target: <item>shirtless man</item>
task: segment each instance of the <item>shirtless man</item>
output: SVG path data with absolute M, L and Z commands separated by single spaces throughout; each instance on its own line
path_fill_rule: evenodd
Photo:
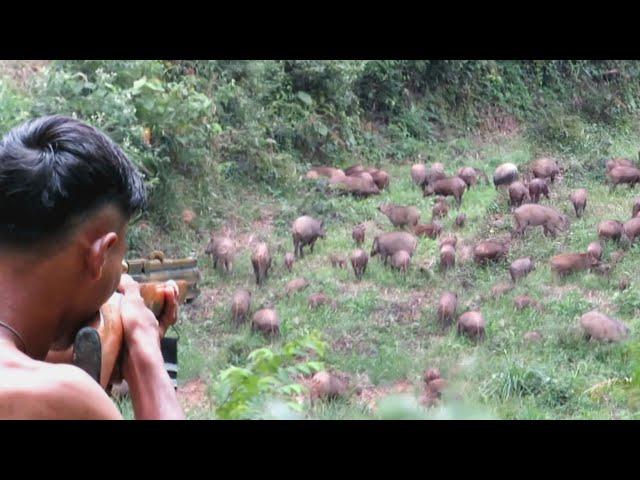
M 74 365 L 45 362 L 50 350 L 62 350 L 70 347 L 78 330 L 98 316 L 100 307 L 109 300 L 120 302 L 124 344 L 120 372 L 128 384 L 136 419 L 185 419 L 165 366 L 160 348 L 160 333 L 175 322 L 177 314 L 175 291 L 168 286 L 165 292 L 166 308 L 159 322 L 144 304 L 139 292 L 139 285 L 121 271 L 126 248 L 127 225 L 132 216 L 144 207 L 145 197 L 144 184 L 134 166 L 117 145 L 100 131 L 71 118 L 52 116 L 37 119 L 15 128 L 0 143 L 0 419 L 122 419 L 120 412 L 99 384 L 84 371 Z

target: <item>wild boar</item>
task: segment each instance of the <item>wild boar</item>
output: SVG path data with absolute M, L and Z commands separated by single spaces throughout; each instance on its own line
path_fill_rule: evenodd
M 553 256 L 550 261 L 551 270 L 561 277 L 568 275 L 572 273 L 589 269 L 593 267 L 599 263 L 598 260 L 593 257 L 588 253 L 566 253 Z
M 607 172 L 610 172 L 614 168 L 621 166 L 628 167 L 637 167 L 631 160 L 623 158 L 613 158 L 606 161 L 605 167 Z
M 419 223 L 420 217 L 420 212 L 416 207 L 410 206 L 404 206 L 392 204 L 382 204 L 378 206 L 378 210 L 382 213 L 387 216 L 394 227 L 400 227 L 409 226 L 413 227 Z
M 640 236 L 640 217 L 635 217 L 623 224 L 623 234 L 626 240 L 632 243 L 634 242 L 636 237 Z
M 334 254 L 332 254 L 328 257 L 330 258 L 330 262 L 333 268 L 346 268 L 347 261 L 346 257 L 340 255 Z
M 438 162 L 432 164 L 427 170 L 425 179 L 421 185 L 424 190 L 428 185 L 433 185 L 437 181 L 446 178 L 446 174 L 444 170 L 444 165 Z
M 423 378 L 425 384 L 427 384 L 437 379 L 441 378 L 440 371 L 436 368 L 430 368 L 424 373 Z
M 633 167 L 619 166 L 614 168 L 610 171 L 607 174 L 612 189 L 614 189 L 617 185 L 627 183 L 631 189 L 636 183 L 640 182 L 640 169 Z
M 442 225 L 438 222 L 435 221 L 428 224 L 424 224 L 416 225 L 413 231 L 416 236 L 426 236 L 434 240 L 440 234 L 442 230 Z
M 375 169 L 374 171 L 370 172 L 370 176 L 371 175 L 375 184 L 378 188 L 381 191 L 389 187 L 390 181 L 390 176 L 386 171 L 382 170 Z
M 440 252 L 440 269 L 444 271 L 455 267 L 455 248 L 450 244 L 446 244 L 441 247 Z
M 461 228 L 463 228 L 465 224 L 467 218 L 466 214 L 462 213 L 456 217 L 455 222 L 456 227 Z
M 316 293 L 311 295 L 310 295 L 308 299 L 308 303 L 310 308 L 315 309 L 322 305 L 327 305 L 331 303 L 331 299 L 322 293 Z
M 494 240 L 487 240 L 479 243 L 474 249 L 474 261 L 479 264 L 484 264 L 490 261 L 497 261 L 506 257 L 508 250 L 508 246 L 506 243 Z
M 424 190 L 423 195 L 428 196 L 433 194 L 445 196 L 453 196 L 457 202 L 457 206 L 460 207 L 461 205 L 463 195 L 467 187 L 466 183 L 459 177 L 450 177 L 448 178 L 440 179 L 433 183 L 433 185 L 428 185 Z
M 470 188 L 476 184 L 478 180 L 477 179 L 477 174 L 475 169 L 471 167 L 463 167 L 458 170 L 457 175 L 460 178 L 465 182 L 468 188 Z
M 518 259 L 511 263 L 509 270 L 511 278 L 514 283 L 528 275 L 531 271 L 535 270 L 535 265 L 531 257 L 524 257 Z
M 376 195 L 381 192 L 375 183 L 372 176 L 366 172 L 349 176 L 345 176 L 345 178 L 337 180 L 332 183 L 345 192 L 357 197 L 364 197 L 372 195 Z
M 268 276 L 268 272 L 271 267 L 272 259 L 267 244 L 261 241 L 254 250 L 251 257 L 251 261 L 256 279 L 256 284 L 261 285 Z
M 550 178 L 552 184 L 554 182 L 556 177 L 560 172 L 559 167 L 555 160 L 548 158 L 540 158 L 534 162 L 532 168 L 532 172 L 535 178 Z
M 638 213 L 639 211 L 640 213 L 640 198 L 635 198 L 632 207 L 632 217 L 636 217 Z
M 619 241 L 622 235 L 623 231 L 623 223 L 615 220 L 607 220 L 599 223 L 597 229 L 599 238 L 604 239 L 610 239 L 615 241 Z
M 312 378 L 310 389 L 310 396 L 312 400 L 321 399 L 331 400 L 345 395 L 348 387 L 347 383 L 337 376 L 326 371 L 317 372 Z
M 542 226 L 545 235 L 550 234 L 554 237 L 557 232 L 567 228 L 569 224 L 568 218 L 551 207 L 535 204 L 526 204 L 519 207 L 514 211 L 515 229 L 514 235 L 523 235 L 528 227 L 533 226 Z
M 423 164 L 414 164 L 411 168 L 411 178 L 414 184 L 420 186 L 424 184 L 427 176 L 427 167 Z
M 577 219 L 581 217 L 585 209 L 587 201 L 587 190 L 583 188 L 579 188 L 581 189 L 576 190 L 571 194 L 570 199 L 574 207 Z
M 344 169 L 344 173 L 348 176 L 356 175 L 358 174 L 366 171 L 365 167 L 361 164 L 357 164 Z
M 275 335 L 279 333 L 280 320 L 275 310 L 271 309 L 260 309 L 254 313 L 251 324 L 252 330 L 256 330 L 266 335 Z
M 411 234 L 406 232 L 389 232 L 376 236 L 374 239 L 370 255 L 373 257 L 379 253 L 385 266 L 387 263 L 387 259 L 400 250 L 404 250 L 412 256 L 417 246 L 417 238 Z
M 295 256 L 292 252 L 287 252 L 285 255 L 284 260 L 284 264 L 287 270 L 290 272 L 292 271 L 292 267 L 295 260 Z
M 448 236 L 440 240 L 439 244 L 439 248 L 441 248 L 445 245 L 449 245 L 453 247 L 454 249 L 457 245 L 458 240 L 456 235 L 448 235 Z
M 304 278 L 296 278 L 287 283 L 285 287 L 285 291 L 288 296 L 291 296 L 299 291 L 308 287 L 310 282 Z
M 515 298 L 514 301 L 515 308 L 518 310 L 522 310 L 528 307 L 539 308 L 539 303 L 535 300 L 530 297 L 525 295 L 522 295 Z
M 314 245 L 318 238 L 325 238 L 324 221 L 319 221 L 309 216 L 301 216 L 294 221 L 291 229 L 293 240 L 295 257 L 303 258 L 303 247 L 309 245 L 311 253 L 313 253 Z
M 353 270 L 355 275 L 358 280 L 360 280 L 366 271 L 367 266 L 368 262 L 368 255 L 363 249 L 357 249 L 353 251 L 350 259 Z
M 625 324 L 616 319 L 607 316 L 595 310 L 583 314 L 580 319 L 580 325 L 584 331 L 588 339 L 609 342 L 619 342 L 628 337 L 630 330 Z
M 232 272 L 233 262 L 236 252 L 235 247 L 235 242 L 230 238 L 224 236 L 220 236 L 212 234 L 210 241 L 205 250 L 205 253 L 211 256 L 213 260 L 213 266 L 216 270 L 219 261 L 226 273 Z
M 457 294 L 450 292 L 446 292 L 441 295 L 439 302 L 437 311 L 439 323 L 444 326 L 449 325 L 454 321 L 455 315 L 457 307 Z
M 544 195 L 549 200 L 549 190 L 547 184 L 545 180 L 541 178 L 535 178 L 528 183 L 528 189 L 530 198 L 533 203 L 539 203 L 540 197 Z
M 360 246 L 365 240 L 365 236 L 366 228 L 364 224 L 360 224 L 355 227 L 352 231 L 352 237 L 357 246 Z
M 509 185 L 518 179 L 518 169 L 516 165 L 512 163 L 505 163 L 498 166 L 495 170 L 493 176 L 493 182 L 496 189 L 502 185 Z
M 509 198 L 509 202 L 510 206 L 517 207 L 530 200 L 529 190 L 527 188 L 522 182 L 518 181 L 513 181 L 508 187 Z
M 245 321 L 247 315 L 250 309 L 251 297 L 251 292 L 244 289 L 240 289 L 233 294 L 231 305 L 232 319 L 236 325 L 241 323 Z
M 465 334 L 473 339 L 481 339 L 485 337 L 485 320 L 482 314 L 477 311 L 469 311 L 460 316 L 457 323 L 457 334 Z
M 432 209 L 432 218 L 443 218 L 447 216 L 449 209 L 448 205 L 446 201 L 443 197 L 439 197 Z
M 597 260 L 601 260 L 603 250 L 601 245 L 599 242 L 595 241 L 596 242 L 591 242 L 588 246 L 587 251 L 593 258 Z
M 391 256 L 391 266 L 396 269 L 400 270 L 402 273 L 406 274 L 408 270 L 411 258 L 411 256 L 406 250 L 400 250 L 396 252 Z

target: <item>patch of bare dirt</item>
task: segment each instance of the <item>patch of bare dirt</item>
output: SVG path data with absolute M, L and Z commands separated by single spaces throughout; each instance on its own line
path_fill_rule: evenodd
M 519 122 L 514 116 L 507 113 L 498 108 L 492 107 L 485 112 L 479 126 L 476 141 L 478 143 L 497 143 L 511 137 L 518 135 L 521 131 L 521 127 Z
M 183 385 L 178 387 L 177 393 L 178 399 L 182 407 L 187 411 L 195 409 L 207 409 L 211 408 L 211 404 L 207 390 L 207 386 L 205 382 L 199 379 L 195 379 L 188 382 Z

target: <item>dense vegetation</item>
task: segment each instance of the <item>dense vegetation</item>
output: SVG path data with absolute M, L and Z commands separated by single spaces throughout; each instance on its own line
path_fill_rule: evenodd
M 159 247 L 169 255 L 199 254 L 203 261 L 203 287 L 210 297 L 185 309 L 185 339 L 181 357 L 185 378 L 200 376 L 213 388 L 216 401 L 236 383 L 246 395 L 216 412 L 225 417 L 260 416 L 253 401 L 262 395 L 290 396 L 300 394 L 290 376 L 300 373 L 292 363 L 299 345 L 308 345 L 329 365 L 357 375 L 366 373 L 373 386 L 405 379 L 416 384 L 420 372 L 436 361 L 447 373 L 464 358 L 473 357 L 473 368 L 459 377 L 467 397 L 489 407 L 497 417 L 536 418 L 630 417 L 636 409 L 627 405 L 632 393 L 615 391 L 604 402 L 581 394 L 595 384 L 613 379 L 611 389 L 634 378 L 631 346 L 592 347 L 582 344 L 569 330 L 577 315 L 607 297 L 631 326 L 640 306 L 635 288 L 617 293 L 615 276 L 606 281 L 590 274 L 574 281 L 574 288 L 545 288 L 552 278 L 544 267 L 519 288 L 557 299 L 544 314 L 527 313 L 512 325 L 496 319 L 486 346 L 474 348 L 452 335 L 444 336 L 432 330 L 432 302 L 449 280 L 418 271 L 419 262 L 436 257 L 435 241 L 423 242 L 409 276 L 404 280 L 374 263 L 365 285 L 350 291 L 351 272 L 336 271 L 325 265 L 329 251 L 351 251 L 350 227 L 367 219 L 382 229 L 389 227 L 374 207 L 383 200 L 418 205 L 426 219 L 432 203 L 411 186 L 407 166 L 416 161 L 443 161 L 450 173 L 463 164 L 490 170 L 506 160 L 523 165 L 542 153 L 560 157 L 567 174 L 551 199 L 558 206 L 578 184 L 592 191 L 592 213 L 557 242 L 542 242 L 537 234 L 518 245 L 516 251 L 531 253 L 543 263 L 552 252 L 583 248 L 593 237 L 599 215 L 626 218 L 633 192 L 620 192 L 611 197 L 603 186 L 603 158 L 616 155 L 637 156 L 640 63 L 618 61 L 64 61 L 48 63 L 39 73 L 19 81 L 6 76 L 0 80 L 0 132 L 28 117 L 53 113 L 75 115 L 105 130 L 120 143 L 146 175 L 151 194 L 150 208 L 142 222 L 132 228 L 131 254 L 142 254 Z M 257 297 L 256 302 L 276 303 L 285 322 L 283 339 L 247 357 L 265 341 L 247 331 L 237 331 L 228 324 L 228 301 L 235 287 L 252 285 L 247 252 L 240 254 L 237 270 L 230 279 L 212 270 L 201 254 L 211 228 L 231 227 L 237 235 L 252 233 L 269 241 L 277 255 L 279 272 Z M 303 270 L 315 286 L 335 295 L 342 307 L 337 315 L 329 309 L 309 313 L 305 297 L 277 302 L 277 293 L 292 276 L 281 273 L 280 256 L 290 249 L 289 222 L 303 212 L 327 219 L 330 236 Z M 392 175 L 392 190 L 378 198 L 362 201 L 330 196 L 300 179 L 312 163 L 344 167 L 360 162 L 386 168 Z M 508 212 L 504 198 L 487 186 L 467 195 L 462 209 L 470 218 L 465 237 L 469 242 L 509 228 L 510 219 L 495 227 L 486 219 Z M 470 278 L 474 286 L 464 292 L 471 303 L 480 301 L 481 293 L 505 277 L 504 266 L 477 271 L 463 265 L 453 276 L 455 282 Z M 519 338 L 532 321 L 550 338 L 544 350 L 524 349 Z M 369 414 L 347 403 L 305 411 L 310 416 L 350 417 Z M 510 305 L 516 292 L 482 305 L 489 320 L 513 316 Z M 429 291 L 418 319 L 403 325 L 408 300 L 424 289 Z M 185 207 L 198 213 L 195 228 L 184 226 L 179 217 Z M 621 276 L 640 262 L 632 255 Z M 302 335 L 320 331 L 324 342 L 313 336 L 301 341 Z M 319 361 L 302 368 L 322 368 Z M 455 210 L 445 224 L 450 229 Z

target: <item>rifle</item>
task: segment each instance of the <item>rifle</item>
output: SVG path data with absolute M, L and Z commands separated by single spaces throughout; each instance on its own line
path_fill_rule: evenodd
M 120 379 L 119 364 L 123 342 L 123 332 L 122 323 L 117 304 L 113 298 L 100 308 L 100 318 L 79 330 L 70 350 L 48 357 L 48 361 L 71 363 L 83 369 L 109 393 L 114 382 Z M 201 276 L 197 267 L 197 258 L 166 260 L 162 253 L 157 259 L 135 259 L 123 262 L 123 273 L 127 273 L 137 282 L 141 284 L 140 293 L 147 307 L 158 317 L 162 314 L 164 303 L 163 286 L 168 281 L 174 281 L 178 291 L 178 304 L 191 301 L 200 294 L 197 284 Z M 166 368 L 176 389 L 177 387 L 177 338 L 163 337 L 161 341 L 161 348 Z

